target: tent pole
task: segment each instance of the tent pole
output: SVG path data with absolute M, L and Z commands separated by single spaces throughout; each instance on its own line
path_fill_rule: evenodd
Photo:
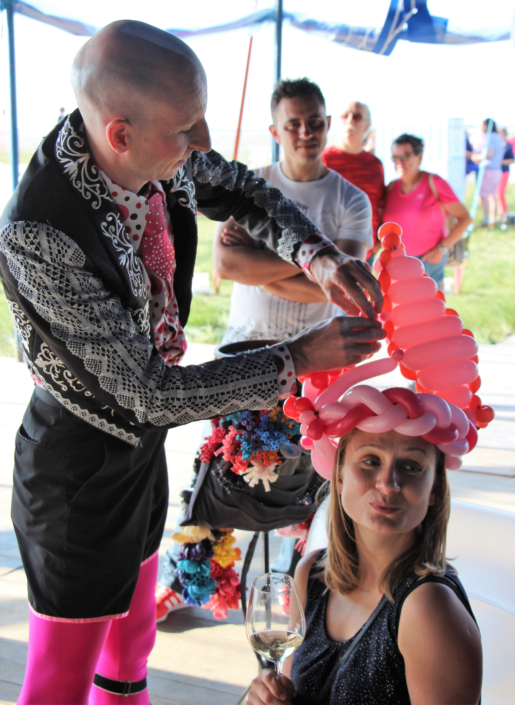
M 274 78 L 274 87 L 281 78 L 282 46 L 283 5 L 283 0 L 276 0 L 275 7 L 276 20 L 275 29 L 275 45 Z M 277 162 L 279 161 L 280 148 L 272 137 L 272 161 Z
M 247 85 L 249 69 L 253 40 L 252 35 L 250 38 L 246 68 L 241 102 L 239 118 L 236 137 L 234 151 L 234 160 L 237 160 L 241 131 L 243 113 L 246 94 Z
M 11 120 L 11 158 L 12 174 L 13 192 L 18 183 L 19 163 L 18 138 L 17 113 L 16 88 L 15 46 L 14 29 L 14 2 L 7 0 L 5 7 L 7 15 L 8 38 L 9 60 L 10 86 Z

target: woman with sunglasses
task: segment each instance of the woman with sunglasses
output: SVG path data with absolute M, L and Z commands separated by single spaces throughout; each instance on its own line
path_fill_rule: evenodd
M 420 169 L 424 146 L 423 140 L 413 135 L 402 134 L 392 143 L 392 160 L 399 178 L 388 185 L 383 218 L 384 222 L 392 221 L 399 224 L 403 231 L 403 241 L 408 255 L 415 256 L 422 260 L 427 274 L 435 280 L 441 290 L 443 288 L 444 268 L 451 247 L 460 240 L 471 221 L 470 215 L 447 182 L 436 174 L 431 174 Z M 451 222 L 451 229 L 447 227 Z

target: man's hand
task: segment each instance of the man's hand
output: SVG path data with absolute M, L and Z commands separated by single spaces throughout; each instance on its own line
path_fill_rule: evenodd
M 264 669 L 260 673 L 252 682 L 251 689 L 246 701 L 248 705 L 291 705 L 291 700 L 294 694 L 294 687 L 291 681 L 285 675 L 276 676 L 272 670 L 268 669 Z
M 256 247 L 256 243 L 244 228 L 233 222 L 230 222 L 222 231 L 220 235 L 221 242 L 224 246 L 231 247 L 238 246 L 249 247 L 253 249 Z
M 342 368 L 357 364 L 380 349 L 380 341 L 385 338 L 386 334 L 379 321 L 363 317 L 351 317 L 339 316 L 322 322 L 302 331 L 295 337 L 285 342 L 293 358 L 297 377 L 316 372 Z
M 371 319 L 375 319 L 382 308 L 383 298 L 379 284 L 372 274 L 367 264 L 343 254 L 335 247 L 325 249 L 313 257 L 310 266 L 310 272 L 324 292 L 329 300 L 349 315 L 355 316 L 361 311 Z M 367 298 L 367 294 L 371 299 L 373 303 Z

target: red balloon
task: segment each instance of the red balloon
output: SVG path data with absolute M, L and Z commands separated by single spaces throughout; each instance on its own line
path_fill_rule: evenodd
M 462 409 L 468 405 L 472 397 L 472 393 L 467 385 L 460 385 L 459 386 L 451 387 L 440 391 L 438 396 L 448 402 Z
M 390 249 L 394 247 L 398 247 L 401 245 L 401 241 L 400 236 L 394 233 L 390 233 L 383 237 L 382 241 L 382 245 L 384 249 Z
M 392 354 L 395 350 L 399 349 L 399 346 L 392 342 L 388 345 L 387 351 L 389 356 L 392 356 Z
M 325 432 L 328 437 L 339 437 L 344 435 L 354 429 L 358 423 L 369 417 L 374 415 L 374 412 L 368 408 L 365 404 L 358 404 L 345 414 L 342 418 L 337 421 L 327 425 L 325 428 Z
M 476 376 L 478 377 L 472 382 L 468 385 L 472 393 L 476 393 L 479 389 L 481 385 L 481 380 L 480 376 Z
M 310 380 L 312 385 L 315 389 L 320 390 L 325 389 L 329 384 L 329 374 L 326 372 L 318 372 L 320 373 L 315 373 L 310 376 Z
M 417 393 L 425 393 L 432 394 L 435 393 L 426 389 L 422 386 L 416 381 L 415 384 L 415 388 Z
M 295 404 L 297 397 L 292 396 L 287 398 L 284 404 L 283 409 L 284 412 L 288 417 L 298 421 L 299 417 L 299 413 L 295 410 Z
M 476 356 L 470 358 L 471 360 L 477 364 L 479 363 L 479 360 L 477 355 L 474 355 Z
M 446 308 L 445 313 L 445 315 L 451 315 L 460 317 L 459 316 L 459 315 L 455 310 L 450 308 Z
M 378 280 L 381 286 L 382 291 L 387 291 L 389 288 L 391 284 L 391 278 L 387 271 L 383 270 L 380 274 L 378 278 Z
M 392 308 L 392 303 L 390 299 L 387 295 L 384 296 L 383 309 L 381 310 L 391 312 Z
M 470 336 L 474 338 L 473 332 L 469 330 L 464 328 L 462 331 L 462 334 Z
M 470 408 L 476 411 L 480 408 L 481 404 L 481 400 L 480 397 L 474 394 L 468 406 Z
M 392 256 L 391 252 L 387 250 L 384 250 L 379 257 L 379 261 L 383 268 L 384 267 L 388 264 L 388 262 L 391 260 Z
M 313 405 L 310 399 L 306 397 L 300 397 L 296 398 L 294 406 L 295 406 L 295 411 L 299 414 L 305 411 L 313 411 L 314 409 Z
M 318 418 L 317 418 L 309 423 L 306 436 L 310 438 L 315 441 L 320 440 L 323 434 L 325 426 L 323 422 Z
M 421 417 L 424 413 L 424 408 L 419 398 L 415 393 L 408 389 L 399 387 L 394 387 L 383 391 L 383 395 L 387 398 L 394 404 L 399 402 L 404 407 L 408 414 L 408 418 L 415 419 Z
M 403 377 L 412 381 L 416 381 L 417 379 L 417 372 L 412 370 L 410 370 L 400 363 L 399 364 L 399 369 Z
M 393 324 L 391 320 L 389 320 L 382 326 L 385 331 L 388 339 L 391 339 L 395 329 Z
M 478 438 L 478 434 L 475 425 L 469 420 L 469 430 L 466 436 L 467 441 L 469 446 L 469 452 L 476 446 Z
M 428 433 L 421 436 L 421 437 L 429 442 L 436 444 L 444 444 L 451 443 L 458 439 L 459 436 L 459 432 L 457 428 L 454 424 L 450 424 L 450 426 L 444 429 L 438 428 L 434 429 Z
M 386 222 L 380 227 L 378 231 L 378 235 L 379 239 L 383 239 L 387 235 L 391 233 L 397 234 L 398 236 L 402 236 L 402 229 L 400 225 L 394 222 Z
M 488 424 L 494 419 L 495 413 L 493 408 L 487 405 L 484 405 L 479 407 L 476 411 L 476 416 L 478 421 L 483 424 Z
M 446 298 L 444 292 L 439 289 L 434 297 L 441 300 L 444 302 L 446 302 Z

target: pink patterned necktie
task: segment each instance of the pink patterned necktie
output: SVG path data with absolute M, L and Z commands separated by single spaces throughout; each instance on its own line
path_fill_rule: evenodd
M 148 198 L 149 208 L 146 225 L 143 234 L 141 245 L 141 255 L 144 267 L 166 281 L 170 281 L 175 259 L 175 253 L 173 244 L 169 236 L 166 221 L 162 196 L 160 192 L 156 191 Z

